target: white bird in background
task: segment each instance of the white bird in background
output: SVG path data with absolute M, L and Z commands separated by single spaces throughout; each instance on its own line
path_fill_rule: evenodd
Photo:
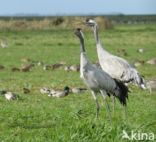
M 43 94 L 48 94 L 52 91 L 51 90 L 45 87 L 44 87 L 40 89 L 40 93 Z
M 70 88 L 67 86 L 63 88 L 65 89 L 64 90 L 60 90 L 56 91 L 52 90 L 54 91 L 49 91 L 51 92 L 47 95 L 50 97 L 54 97 L 59 98 L 64 97 L 68 95 L 69 95 Z
M 145 89 L 146 89 L 145 85 L 144 80 L 136 69 L 129 64 L 125 59 L 115 56 L 106 51 L 101 44 L 98 33 L 98 27 L 97 23 L 93 20 L 91 19 L 87 19 L 86 22 L 87 25 L 93 28 L 97 51 L 99 62 L 103 70 L 108 73 L 111 77 L 121 81 L 125 83 L 132 83 L 137 84 L 140 88 Z
M 17 98 L 17 97 L 14 93 L 10 92 L 6 92 L 4 95 L 6 99 L 6 100 L 11 101 L 12 100 L 16 100 Z
M 80 28 L 76 29 L 75 34 L 79 39 L 80 41 L 80 76 L 88 87 L 89 89 L 90 87 L 91 91 L 93 97 L 96 102 L 96 116 L 98 117 L 100 107 L 97 98 L 97 93 L 100 93 L 103 97 L 105 101 L 106 106 L 106 110 L 107 110 L 109 114 L 109 118 L 111 121 L 111 117 L 108 103 L 107 102 L 106 98 L 107 94 L 108 96 L 112 95 L 119 99 L 120 103 L 125 106 L 126 106 L 126 100 L 128 97 L 128 90 L 127 86 L 123 85 L 125 84 L 121 82 L 114 79 L 109 76 L 106 72 L 99 68 L 97 68 L 92 64 L 90 62 L 87 57 L 85 50 L 83 34 L 81 30 Z
M 65 89 L 63 90 L 59 90 L 49 89 L 45 87 L 41 88 L 40 91 L 41 94 L 48 94 L 49 97 L 54 97 L 59 98 L 67 96 L 70 92 L 70 88 L 67 86 L 63 88 Z
M 0 40 L 0 44 L 2 48 L 7 48 L 8 46 L 8 42 L 6 38 L 3 38 Z
M 71 89 L 72 93 L 79 94 L 83 93 L 88 90 L 86 89 L 88 88 L 77 88 L 75 87 Z

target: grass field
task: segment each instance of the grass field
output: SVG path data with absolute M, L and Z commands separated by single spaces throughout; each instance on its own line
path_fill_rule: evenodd
M 82 142 L 123 142 L 129 140 L 122 139 L 122 131 L 126 130 L 130 135 L 131 131 L 147 133 L 153 132 L 156 138 L 156 92 L 153 92 L 150 96 L 149 91 L 143 91 L 134 86 L 130 86 L 131 91 L 128 102 L 128 116 L 125 120 L 123 107 L 117 102 L 114 115 L 113 116 L 113 123 L 111 127 L 107 118 L 104 104 L 100 95 L 99 97 L 101 108 L 99 120 L 95 119 L 95 104 L 89 91 L 81 95 L 71 94 L 67 97 L 59 99 L 50 98 L 46 95 L 40 94 L 39 89 L 42 87 L 63 88 L 64 86 L 75 87 L 85 87 L 77 72 L 66 72 L 62 69 L 57 69 L 53 71 L 44 71 L 42 66 L 36 66 L 29 72 L 12 72 L 11 67 L 20 67 L 22 63 L 21 59 L 26 58 L 36 61 L 42 61 L 46 64 L 58 63 L 63 60 L 68 65 L 75 64 L 79 64 L 79 42 L 73 33 L 73 29 L 55 29 L 57 28 L 49 30 L 36 30 L 32 31 L 28 30 L 18 31 L 0 31 L 0 37 L 5 37 L 8 39 L 9 47 L 4 49 L 0 48 L 0 65 L 6 66 L 4 70 L 0 70 L 0 90 L 4 89 L 12 91 L 20 95 L 20 99 L 15 101 L 10 102 L 6 101 L 4 97 L 0 95 L 0 142 Z M 153 23 L 148 25 L 119 25 L 110 30 L 101 30 L 100 35 L 102 42 L 107 50 L 116 55 L 118 49 L 125 49 L 128 56 L 120 55 L 132 63 L 138 60 L 144 60 L 146 61 L 156 56 L 156 27 Z M 88 56 L 92 62 L 97 61 L 97 57 L 93 35 L 90 29 L 86 28 L 84 31 L 85 35 L 87 52 Z M 145 79 L 156 77 L 156 66 L 146 64 L 137 67 L 140 73 L 145 76 Z M 31 92 L 28 94 L 24 94 L 22 89 L 28 83 L 31 88 Z M 144 48 L 144 53 L 138 53 L 136 49 Z M 112 105 L 111 99 L 108 99 Z

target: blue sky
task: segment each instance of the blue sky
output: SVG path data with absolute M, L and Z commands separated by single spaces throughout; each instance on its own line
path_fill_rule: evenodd
M 33 14 L 50 15 L 65 14 L 69 15 L 80 14 L 110 14 L 114 13 L 133 14 L 156 14 L 156 0 L 0 0 L 0 15 L 7 15 L 7 14 L 11 15 L 18 14 Z

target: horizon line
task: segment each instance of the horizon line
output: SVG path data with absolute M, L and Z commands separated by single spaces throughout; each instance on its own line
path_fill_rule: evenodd
M 0 17 L 35 17 L 33 16 L 38 17 L 50 17 L 61 16 L 59 17 L 64 16 L 129 16 L 133 15 L 136 16 L 134 15 L 138 16 L 141 15 L 139 16 L 144 16 L 149 15 L 156 16 L 156 13 L 140 13 L 136 14 L 138 13 L 133 14 L 135 13 L 131 14 L 127 14 L 119 12 L 113 12 L 111 13 L 94 13 L 84 14 L 80 13 L 70 14 L 63 13 L 65 14 L 61 13 L 53 14 L 42 14 L 34 13 L 28 14 L 30 13 L 25 13 L 9 14 L 0 14 Z

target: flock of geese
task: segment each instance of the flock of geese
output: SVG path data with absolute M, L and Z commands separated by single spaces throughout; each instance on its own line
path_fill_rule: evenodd
M 98 31 L 98 24 L 92 19 L 87 19 L 86 21 L 86 25 L 90 27 L 93 31 L 94 38 L 95 40 L 97 53 L 100 66 L 101 67 L 98 67 L 91 63 L 87 56 L 87 54 L 85 48 L 85 44 L 83 31 L 79 28 L 76 29 L 74 33 L 78 38 L 80 42 L 80 65 L 78 66 L 69 66 L 64 69 L 68 71 L 72 70 L 79 71 L 80 71 L 80 77 L 91 91 L 91 93 L 96 104 L 96 117 L 100 116 L 99 115 L 100 106 L 97 97 L 98 92 L 101 96 L 102 96 L 105 103 L 106 109 L 109 115 L 109 119 L 111 120 L 111 117 L 110 108 L 106 98 L 107 98 L 107 96 L 111 97 L 113 101 L 113 105 L 115 102 L 115 98 L 117 98 L 122 105 L 126 108 L 129 90 L 128 89 L 128 84 L 131 83 L 135 84 L 142 89 L 146 89 L 145 83 L 143 78 L 136 69 L 132 66 L 124 59 L 120 57 L 113 55 L 107 51 L 105 50 L 104 46 L 102 46 L 99 36 Z M 70 91 L 70 87 L 66 86 L 63 91 L 56 90 L 45 88 L 41 88 L 40 91 L 43 94 L 48 94 L 49 97 L 58 97 L 58 98 L 67 96 Z M 11 100 L 16 99 L 15 95 L 13 93 L 9 92 L 1 92 L 1 94 L 5 94 L 5 96 L 7 100 Z M 51 66 L 53 67 L 46 65 L 48 66 L 44 66 L 44 69 L 47 70 L 50 68 L 54 68 L 62 66 L 63 65 L 57 65 Z M 73 94 L 75 92 L 87 90 L 83 87 L 82 90 L 78 89 L 72 90 Z M 4 44 L 0 46 L 3 46 L 5 49 Z
M 42 94 L 46 94 L 50 97 L 54 97 L 59 98 L 64 97 L 68 95 L 70 94 L 68 93 L 79 94 L 83 93 L 88 90 L 86 89 L 88 88 L 79 88 L 77 87 L 71 88 L 67 86 L 65 86 L 63 90 L 58 90 L 50 88 L 44 87 L 40 89 L 40 93 Z

